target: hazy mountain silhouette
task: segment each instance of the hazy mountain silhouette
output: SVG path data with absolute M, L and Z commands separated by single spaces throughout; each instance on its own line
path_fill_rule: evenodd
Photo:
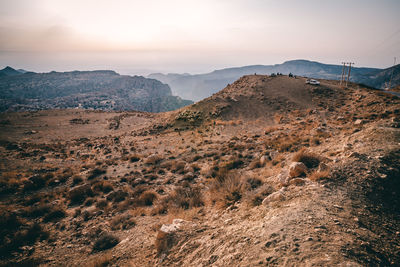
M 260 74 L 269 74 L 279 72 L 285 74 L 293 73 L 295 75 L 317 78 L 332 79 L 340 79 L 342 71 L 342 65 L 325 64 L 306 60 L 291 60 L 282 64 L 270 65 L 254 65 L 241 67 L 229 68 L 214 71 L 209 73 L 192 75 L 188 74 L 167 74 L 157 73 L 151 74 L 147 77 L 159 80 L 170 85 L 173 93 L 186 99 L 190 99 L 196 101 L 203 99 L 219 91 L 220 89 L 233 82 L 242 76 L 255 73 Z M 351 81 L 363 83 L 366 85 L 378 88 L 383 88 L 385 82 L 389 80 L 390 69 L 364 68 L 353 67 L 351 73 Z M 393 85 L 399 84 L 399 79 L 394 81 Z M 394 73 L 398 73 L 398 69 Z

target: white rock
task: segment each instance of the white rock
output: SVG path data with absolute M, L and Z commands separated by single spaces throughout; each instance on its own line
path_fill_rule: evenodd
M 291 178 L 289 175 L 288 171 L 286 170 L 282 172 L 278 175 L 277 180 L 277 182 L 284 185 L 288 183 Z
M 160 231 L 167 233 L 171 233 L 176 231 L 180 229 L 184 223 L 186 223 L 187 222 L 181 219 L 174 219 L 172 223 L 173 224 L 163 224 L 160 229 Z

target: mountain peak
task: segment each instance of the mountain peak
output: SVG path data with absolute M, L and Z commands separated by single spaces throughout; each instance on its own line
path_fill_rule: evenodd
M 0 75 L 9 76 L 19 75 L 22 74 L 22 73 L 9 66 L 6 66 L 4 69 L 0 70 Z

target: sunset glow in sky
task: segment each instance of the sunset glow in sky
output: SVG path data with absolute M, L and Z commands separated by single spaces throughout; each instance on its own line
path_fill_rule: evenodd
M 393 62 L 393 57 L 400 57 L 400 0 L 376 0 L 330 1 L 314 0 L 298 1 L 246 0 L 143 0 L 0 0 L 0 67 L 9 66 L 36 71 L 110 69 L 129 74 L 137 73 L 146 74 L 153 71 L 172 72 L 207 72 L 218 68 L 258 64 L 274 64 L 293 59 L 306 59 L 339 65 L 342 60 L 355 62 L 357 67 L 389 67 Z

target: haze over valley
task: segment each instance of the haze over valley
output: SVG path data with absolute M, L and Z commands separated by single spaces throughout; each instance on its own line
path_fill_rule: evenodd
M 393 0 L 360 0 L 348 1 L 180 0 L 163 1 L 114 0 L 57 1 L 49 0 L 2 0 L 0 8 L 0 266 L 138 266 L 398 266 L 400 259 L 400 68 L 398 63 L 400 48 L 400 2 Z

